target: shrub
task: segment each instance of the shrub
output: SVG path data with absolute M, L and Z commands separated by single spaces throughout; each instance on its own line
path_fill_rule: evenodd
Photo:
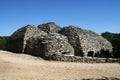
M 6 43 L 9 37 L 7 36 L 0 36 L 0 50 L 5 50 L 6 48 Z

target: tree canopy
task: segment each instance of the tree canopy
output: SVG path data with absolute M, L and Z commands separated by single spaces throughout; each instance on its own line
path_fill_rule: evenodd
M 0 50 L 5 50 L 7 48 L 5 48 L 7 40 L 8 40 L 8 36 L 0 36 Z
M 120 33 L 116 33 L 105 32 L 101 34 L 101 35 L 109 41 L 110 41 L 113 47 L 113 53 L 114 57 L 119 58 L 120 58 Z

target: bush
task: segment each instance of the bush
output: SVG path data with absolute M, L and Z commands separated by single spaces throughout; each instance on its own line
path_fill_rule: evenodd
M 5 50 L 6 48 L 6 44 L 9 37 L 7 36 L 0 36 L 0 50 Z
M 113 56 L 116 58 L 120 58 L 120 33 L 116 33 L 105 32 L 101 34 L 101 35 L 109 41 L 110 41 L 113 47 Z

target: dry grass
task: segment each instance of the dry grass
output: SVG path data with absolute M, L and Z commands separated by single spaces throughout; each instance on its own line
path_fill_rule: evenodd
M 14 54 L 10 52 L 4 51 L 0 51 L 0 80 L 74 80 L 89 79 L 96 78 L 111 77 L 115 77 L 120 79 L 120 64 L 115 63 L 109 64 L 111 63 L 94 64 L 80 63 L 66 62 L 62 62 L 46 61 L 38 58 L 23 54 Z

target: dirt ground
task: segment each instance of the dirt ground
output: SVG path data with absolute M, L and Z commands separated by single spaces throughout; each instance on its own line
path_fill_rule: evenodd
M 0 80 L 78 80 L 92 78 L 112 77 L 115 77 L 120 79 L 120 64 L 116 63 L 102 63 L 96 64 L 98 63 L 91 64 L 83 63 L 67 62 L 63 62 L 47 61 L 43 60 L 40 58 L 39 58 L 24 54 L 15 54 L 10 52 L 4 51 L 0 51 Z

